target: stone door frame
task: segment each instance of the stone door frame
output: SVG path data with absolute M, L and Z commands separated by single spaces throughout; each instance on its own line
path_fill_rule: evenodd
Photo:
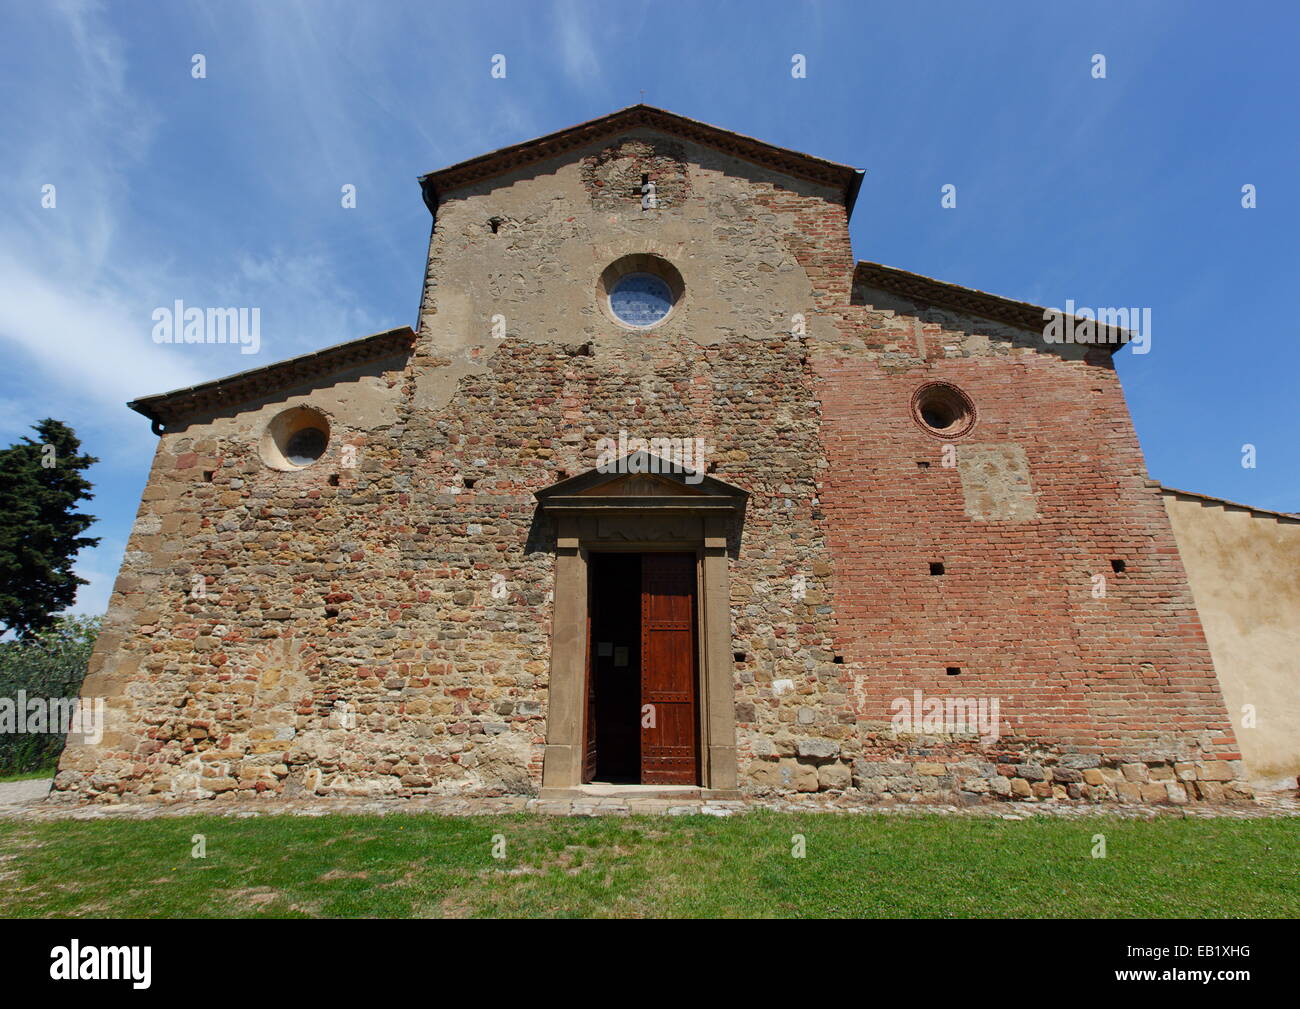
M 735 709 L 728 557 L 729 534 L 742 516 L 747 493 L 708 476 L 678 494 L 649 496 L 603 495 L 600 486 L 618 478 L 590 472 L 537 492 L 539 507 L 555 522 L 554 610 L 542 788 L 571 790 L 582 784 L 587 664 L 590 554 L 594 552 L 671 552 L 695 554 L 697 561 L 699 748 L 701 787 L 714 792 L 734 793 L 737 787 Z

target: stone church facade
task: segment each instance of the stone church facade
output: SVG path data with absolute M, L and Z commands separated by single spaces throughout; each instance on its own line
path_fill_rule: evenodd
M 1158 483 L 1148 478 L 1111 357 L 1121 343 L 1047 344 L 1042 309 L 853 258 L 847 229 L 862 173 L 645 106 L 639 106 L 436 172 L 420 180 L 433 223 L 419 322 L 237 376 L 133 402 L 159 435 L 157 451 L 83 694 L 107 699 L 107 730 L 97 743 L 71 738 L 54 785 L 61 798 L 491 795 L 577 789 L 588 781 L 701 789 L 706 795 L 830 793 L 863 801 L 1116 800 L 1187 802 L 1246 798 L 1240 754 Z

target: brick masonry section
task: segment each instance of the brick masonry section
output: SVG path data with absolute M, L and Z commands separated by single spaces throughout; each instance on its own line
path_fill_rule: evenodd
M 823 498 L 836 570 L 837 645 L 851 673 L 861 755 L 853 763 L 854 784 L 868 794 L 900 797 L 955 790 L 964 796 L 1172 801 L 1249 797 L 1240 783 L 1240 758 L 1171 529 L 1156 487 L 1147 477 L 1116 373 L 1103 353 L 1057 356 L 1028 335 L 870 290 L 857 290 L 845 314 L 850 322 L 837 345 L 818 349 L 815 361 L 828 466 Z M 890 724 L 900 698 L 915 708 L 918 689 L 926 703 L 958 698 L 999 713 L 995 740 L 965 732 L 898 734 Z M 917 391 L 936 381 L 958 386 L 974 407 L 974 424 L 961 436 L 945 437 L 919 424 L 910 406 Z

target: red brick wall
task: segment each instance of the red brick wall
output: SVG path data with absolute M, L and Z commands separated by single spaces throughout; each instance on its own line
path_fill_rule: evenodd
M 817 292 L 817 324 L 810 324 L 810 378 L 820 402 L 826 474 L 819 496 L 833 562 L 833 623 L 859 730 L 854 784 L 866 788 L 863 762 L 887 761 L 902 783 L 925 766 L 950 792 L 972 773 L 998 782 L 998 793 L 1012 781 L 1039 796 L 1154 798 L 1149 781 L 1182 781 L 1188 797 L 1221 798 L 1221 785 L 1194 785 L 1198 771 L 1187 762 L 1214 762 L 1201 779 L 1239 775 L 1239 754 L 1175 541 L 1155 486 L 1149 480 L 1119 382 L 1108 354 L 1047 347 L 1036 334 L 908 302 L 879 291 L 850 290 L 853 266 L 843 207 L 780 204 L 773 209 L 795 209 L 809 242 L 798 254 Z M 1023 453 L 1037 517 L 984 522 L 969 514 L 958 467 L 944 466 L 944 440 L 922 429 L 912 417 L 912 394 L 931 380 L 954 383 L 972 399 L 978 418 L 973 429 L 953 441 L 959 461 L 967 448 Z M 889 731 L 894 701 L 919 689 L 928 697 L 998 698 L 1002 737 L 991 746 L 968 737 L 916 739 Z M 1058 764 L 1067 753 L 1069 766 L 1036 779 L 1038 764 Z M 1094 598 L 1094 575 L 1105 578 L 1105 597 Z M 943 576 L 929 573 L 935 560 L 944 564 Z
M 823 495 L 835 560 L 839 638 L 846 661 L 859 667 L 860 715 L 888 714 L 888 700 L 917 686 L 936 693 L 998 694 L 1019 735 L 1093 752 L 1142 753 L 1184 748 L 1209 731 L 1223 753 L 1235 753 L 1204 638 L 1159 496 L 1145 481 L 1143 465 L 1115 373 L 1107 366 L 1062 361 L 1052 355 L 1028 353 L 1015 362 L 990 358 L 939 360 L 889 373 L 872 360 L 818 357 L 825 444 L 830 467 Z M 922 430 L 911 418 L 910 396 L 924 380 L 951 380 L 969 394 L 979 413 L 975 428 L 954 445 L 1012 443 L 1025 449 L 1040 518 L 1026 521 L 977 521 L 966 514 L 958 469 L 942 466 L 942 440 Z M 1093 574 L 1106 577 L 1106 598 L 1091 598 Z M 930 561 L 943 561 L 946 574 L 931 576 Z M 1112 558 L 1125 560 L 1125 574 L 1112 573 Z M 959 678 L 944 673 L 949 665 L 963 668 Z
M 917 321 L 945 316 L 894 302 L 897 313 L 861 306 L 860 336 L 813 354 L 828 470 L 821 496 L 834 563 L 838 647 L 852 676 L 865 758 L 915 759 L 979 755 L 1013 778 L 1012 766 L 1065 753 L 1095 754 L 1106 764 L 1240 759 L 1204 637 L 1165 511 L 1145 469 L 1117 376 L 1105 354 L 1069 360 L 999 327 L 947 315 L 942 324 Z M 943 445 L 953 443 L 957 458 L 982 446 L 1018 446 L 1027 462 L 1037 518 L 983 522 L 968 514 L 959 468 L 944 466 Z M 900 740 L 888 731 L 892 701 L 919 689 L 927 696 L 998 697 L 1004 728 L 997 744 Z M 911 399 L 917 387 L 934 380 L 950 381 L 970 396 L 978 415 L 973 430 L 949 442 L 923 429 L 912 418 Z M 1104 575 L 1106 596 L 1093 598 L 1093 575 Z M 1111 559 L 1123 559 L 1125 572 L 1112 572 Z M 943 576 L 929 573 L 933 561 L 944 563 Z

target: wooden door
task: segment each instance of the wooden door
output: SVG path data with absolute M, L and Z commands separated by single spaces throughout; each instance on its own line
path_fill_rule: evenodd
M 641 739 L 641 781 L 647 784 L 698 784 L 698 729 L 696 711 L 696 557 L 688 554 L 645 554 L 642 558 L 641 625 L 641 692 L 642 706 Z

